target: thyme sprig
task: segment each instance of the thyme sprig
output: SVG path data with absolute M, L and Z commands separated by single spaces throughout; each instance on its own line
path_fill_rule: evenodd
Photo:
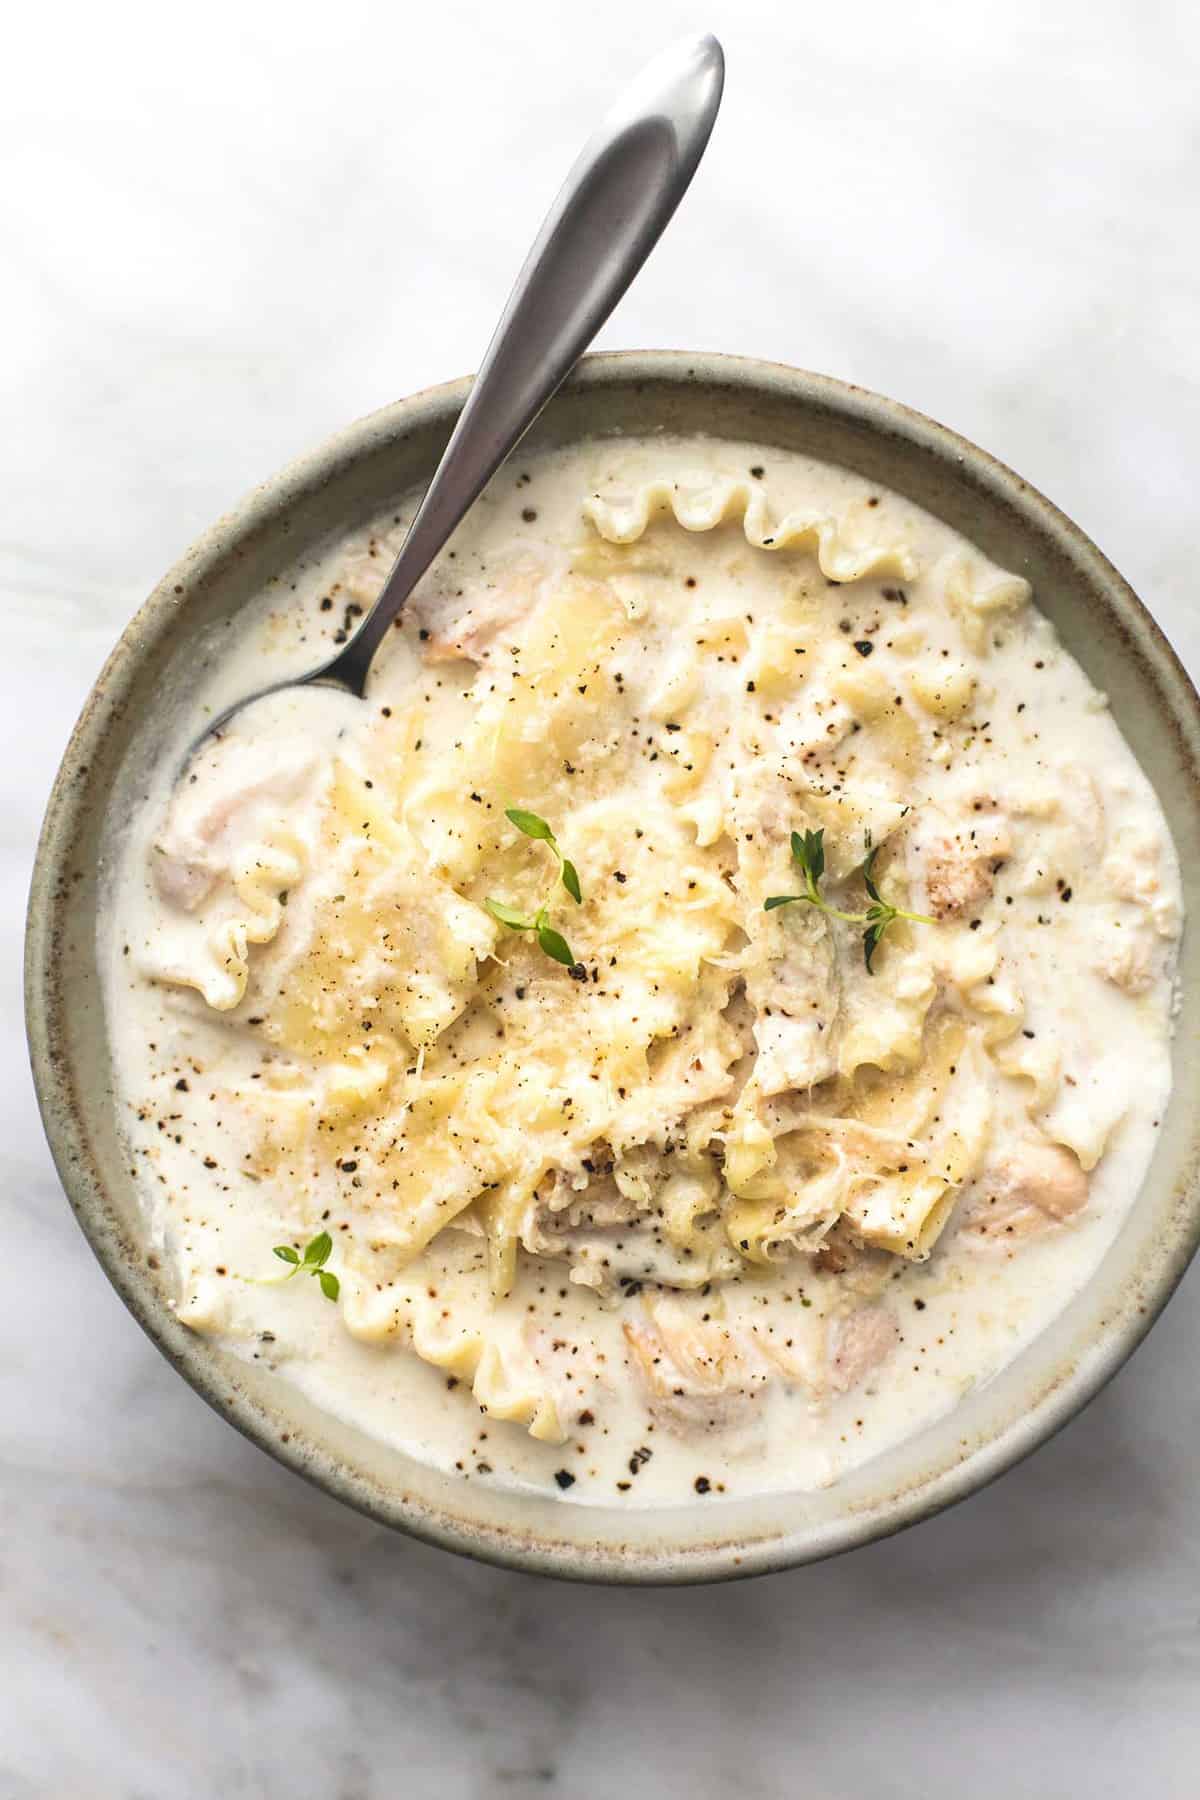
M 273 1248 L 273 1255 L 290 1266 L 287 1274 L 279 1278 L 280 1282 L 289 1280 L 299 1272 L 316 1277 L 322 1293 L 327 1300 L 337 1302 L 340 1292 L 340 1281 L 336 1274 L 324 1267 L 332 1250 L 332 1240 L 328 1232 L 322 1231 L 307 1244 L 302 1255 L 291 1245 L 278 1245 Z
M 489 895 L 483 905 L 490 915 L 510 930 L 533 933 L 544 954 L 566 967 L 574 967 L 576 959 L 565 938 L 549 923 L 549 895 L 533 914 L 525 914 L 505 902 Z M 537 814 L 522 808 L 506 808 L 505 817 L 527 837 L 546 844 L 556 859 L 556 869 L 551 894 L 559 881 L 577 905 L 582 903 L 581 887 L 575 864 L 563 856 L 550 825 Z
M 882 898 L 872 872 L 879 846 L 873 846 L 870 833 L 866 834 L 866 856 L 862 868 L 863 880 L 871 905 L 865 912 L 850 912 L 831 906 L 821 894 L 819 887 L 825 868 L 823 829 L 801 833 L 793 831 L 791 835 L 791 855 L 804 881 L 804 891 L 798 894 L 770 896 L 764 903 L 764 910 L 769 911 L 795 903 L 808 903 L 831 916 L 852 924 L 864 924 L 863 942 L 865 965 L 869 974 L 873 972 L 873 957 L 887 928 L 898 918 L 918 923 L 933 924 L 936 920 L 893 905 Z

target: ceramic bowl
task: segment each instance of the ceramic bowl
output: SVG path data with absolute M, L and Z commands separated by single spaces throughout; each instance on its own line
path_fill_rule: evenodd
M 88 699 L 54 785 L 34 870 L 27 937 L 27 1015 L 33 1066 L 48 1138 L 68 1197 L 99 1260 L 131 1311 L 169 1360 L 221 1414 L 281 1462 L 377 1520 L 457 1551 L 546 1574 L 621 1582 L 678 1582 L 746 1575 L 816 1560 L 898 1530 L 971 1493 L 1036 1447 L 1083 1406 L 1135 1348 L 1181 1277 L 1200 1235 L 1200 966 L 1200 932 L 1185 933 L 1174 1092 L 1142 1193 L 1097 1274 L 1051 1326 L 1015 1362 L 943 1419 L 823 1492 L 691 1504 L 644 1512 L 584 1506 L 454 1480 L 321 1414 L 286 1382 L 190 1333 L 171 1313 L 163 1272 L 149 1247 L 120 1141 L 99 988 L 95 928 L 104 817 L 155 753 L 164 714 L 250 596 L 336 531 L 356 526 L 428 477 L 469 389 L 464 380 L 404 400 L 352 426 L 260 487 L 208 532 L 156 589 L 121 638 Z M 610 432 L 708 433 L 756 441 L 842 464 L 907 496 L 964 534 L 1003 567 L 1025 574 L 1066 645 L 1101 690 L 1158 793 L 1179 847 L 1189 911 L 1200 914 L 1200 702 L 1160 631 L 1125 582 L 1078 528 L 1017 476 L 952 432 L 891 401 L 823 377 L 738 358 L 626 352 L 589 358 L 543 416 L 530 442 L 547 445 Z

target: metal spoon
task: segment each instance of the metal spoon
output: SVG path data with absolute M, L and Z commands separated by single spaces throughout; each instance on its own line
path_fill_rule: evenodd
M 460 417 L 379 597 L 346 647 L 317 669 L 250 694 L 212 720 L 192 751 L 251 702 L 290 687 L 313 684 L 338 687 L 361 699 L 375 652 L 412 591 L 491 477 L 530 427 L 612 312 L 660 236 L 686 191 L 708 141 L 722 95 L 725 57 L 715 36 L 683 40 L 651 61 L 624 92 L 575 162 L 522 268 Z

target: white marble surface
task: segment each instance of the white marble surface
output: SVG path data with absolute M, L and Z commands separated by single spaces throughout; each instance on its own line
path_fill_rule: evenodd
M 0 1283 L 3 1527 L 0 1549 L 0 1796 L 230 1797 L 803 1795 L 812 1799 L 1192 1796 L 1197 1792 L 1199 1276 L 1193 1275 L 1132 1365 L 1068 1432 L 990 1490 L 942 1519 L 834 1564 L 726 1589 L 629 1593 L 575 1589 L 475 1566 L 384 1534 L 280 1470 L 205 1410 L 123 1313 L 71 1219 L 45 1153 L 24 1062 L 16 965 L 28 864 L 44 796 L 74 713 L 114 635 L 169 561 L 252 482 L 353 415 L 474 365 L 518 258 L 589 118 L 649 41 L 712 24 L 728 45 L 729 95 L 712 151 L 683 214 L 602 341 L 749 351 L 826 370 L 910 400 L 995 450 L 1071 511 L 1133 580 L 1198 671 L 1195 529 L 1200 404 L 1197 83 L 1200 23 L 1184 0 L 1011 0 L 1001 8 L 870 0 L 839 10 L 748 0 L 432 6 L 248 4 L 86 6 L 72 0 L 9 20 L 0 82 L 4 241 L 0 568 L 5 615 L 0 873 L 6 947 L 0 1104 L 8 1173 Z

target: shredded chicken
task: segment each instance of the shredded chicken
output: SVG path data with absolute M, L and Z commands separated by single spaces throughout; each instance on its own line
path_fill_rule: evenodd
M 599 1168 L 591 1157 L 595 1172 L 581 1188 L 562 1171 L 553 1171 L 541 1184 L 522 1240 L 529 1253 L 569 1262 L 573 1283 L 593 1289 L 601 1300 L 611 1303 L 637 1292 L 644 1283 L 665 1288 L 691 1289 L 736 1273 L 740 1261 L 713 1219 L 711 1229 L 693 1222 L 686 1245 L 673 1244 L 664 1228 L 661 1209 L 650 1193 L 643 1196 L 620 1190 L 609 1166 Z
M 895 1262 L 891 1254 L 864 1244 L 843 1216 L 824 1238 L 820 1249 L 814 1258 L 814 1267 L 822 1273 L 839 1275 L 844 1290 L 869 1298 L 877 1296 L 889 1280 L 894 1270 Z
M 765 1098 L 794 1090 L 807 1091 L 836 1072 L 835 1025 L 839 1008 L 839 990 L 834 966 L 832 941 L 824 920 L 812 909 L 789 920 L 787 929 L 776 933 L 780 953 L 749 974 L 746 992 L 757 1013 L 753 1031 L 759 1053 L 754 1073 L 755 1087 Z

